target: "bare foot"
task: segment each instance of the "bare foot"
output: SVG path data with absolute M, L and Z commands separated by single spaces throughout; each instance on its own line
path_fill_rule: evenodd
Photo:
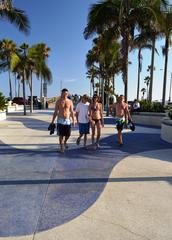
M 64 153 L 65 149 L 63 145 L 61 146 L 59 151 L 61 152 L 59 153 Z
M 80 138 L 78 136 L 76 143 L 78 146 L 80 143 Z
M 70 148 L 69 147 L 67 143 L 64 143 L 65 150 L 66 149 Z
M 97 149 L 101 147 L 100 146 L 99 143 L 97 143 L 95 144 Z

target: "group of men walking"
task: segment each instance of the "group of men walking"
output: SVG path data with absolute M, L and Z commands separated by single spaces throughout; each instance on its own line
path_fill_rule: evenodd
M 71 118 L 74 127 L 75 125 L 75 115 L 76 117 L 76 121 L 79 127 L 79 136 L 76 141 L 76 144 L 79 145 L 82 137 L 84 137 L 84 147 L 87 148 L 87 137 L 91 126 L 92 134 L 91 138 L 92 140 L 92 145 L 96 148 L 100 148 L 99 142 L 101 134 L 101 128 L 104 127 L 103 110 L 102 105 L 99 100 L 99 96 L 95 93 L 90 103 L 87 95 L 83 95 L 80 101 L 76 107 L 76 114 L 74 114 L 73 103 L 68 97 L 69 93 L 67 89 L 63 89 L 61 93 L 61 97 L 57 100 L 51 124 L 53 124 L 57 116 L 57 132 L 59 136 L 60 152 L 63 153 L 68 147 L 67 142 L 71 134 Z M 117 142 L 121 145 L 123 144 L 122 136 L 122 132 L 125 121 L 126 114 L 129 120 L 132 120 L 128 108 L 128 104 L 124 102 L 124 96 L 120 95 L 118 103 L 112 104 L 110 108 L 111 112 L 114 108 L 116 115 L 115 119 L 118 132 Z

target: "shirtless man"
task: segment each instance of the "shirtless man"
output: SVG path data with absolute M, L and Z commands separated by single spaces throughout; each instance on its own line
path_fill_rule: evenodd
M 128 116 L 128 120 L 132 120 L 131 119 L 130 113 L 128 109 L 128 104 L 124 102 L 124 96 L 122 95 L 120 95 L 117 103 L 114 103 L 111 107 L 111 112 L 113 108 L 114 109 L 116 114 L 115 118 L 117 130 L 118 131 L 117 140 L 117 141 L 120 145 L 121 146 L 123 145 L 122 132 L 125 121 L 125 117 L 126 115 Z
M 59 136 L 60 150 L 61 153 L 63 153 L 66 147 L 67 148 L 68 148 L 67 141 L 69 138 L 71 134 L 71 124 L 70 117 L 72 118 L 73 124 L 75 124 L 74 119 L 73 104 L 71 100 L 69 99 L 68 98 L 68 94 L 69 94 L 67 89 L 63 89 L 61 94 L 61 98 L 56 102 L 55 109 L 51 123 L 53 124 L 56 117 L 57 117 L 57 132 Z
M 98 96 L 94 94 L 93 99 L 89 107 L 89 118 L 91 123 L 92 133 L 92 142 L 93 146 L 95 143 L 96 145 L 96 148 L 99 148 L 99 143 L 101 132 L 101 127 L 105 126 L 104 125 L 103 118 L 103 113 L 102 104 L 98 102 Z M 96 143 L 95 142 L 95 131 L 97 127 L 97 134 Z

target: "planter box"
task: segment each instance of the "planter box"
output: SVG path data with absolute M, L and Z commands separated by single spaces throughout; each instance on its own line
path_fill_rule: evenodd
M 12 106 L 7 106 L 7 113 L 15 112 L 16 110 L 16 106 L 14 106 L 10 105 Z
M 162 120 L 166 115 L 166 113 L 162 113 L 148 112 L 135 112 L 132 114 L 132 118 L 134 122 L 134 123 L 138 124 L 149 125 L 154 126 L 161 127 L 161 124 Z
M 167 117 L 163 119 L 161 125 L 161 138 L 165 141 L 170 142 L 168 143 L 172 143 L 172 120 L 169 118 Z
M 0 121 L 2 121 L 6 119 L 6 111 L 0 111 Z

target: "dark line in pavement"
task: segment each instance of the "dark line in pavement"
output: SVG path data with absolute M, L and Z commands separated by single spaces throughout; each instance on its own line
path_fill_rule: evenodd
M 71 183 L 69 184 L 76 183 L 104 183 L 109 182 L 113 183 L 118 182 L 142 182 L 161 181 L 172 181 L 172 176 L 160 176 L 156 177 L 137 177 L 119 178 L 81 178 L 75 179 L 77 178 L 69 179 L 53 179 L 35 180 L 6 180 L 0 181 L 0 185 L 2 186 L 2 185 L 6 186 L 7 185 L 34 185 L 39 184 L 37 185 L 46 184 L 62 184 Z

